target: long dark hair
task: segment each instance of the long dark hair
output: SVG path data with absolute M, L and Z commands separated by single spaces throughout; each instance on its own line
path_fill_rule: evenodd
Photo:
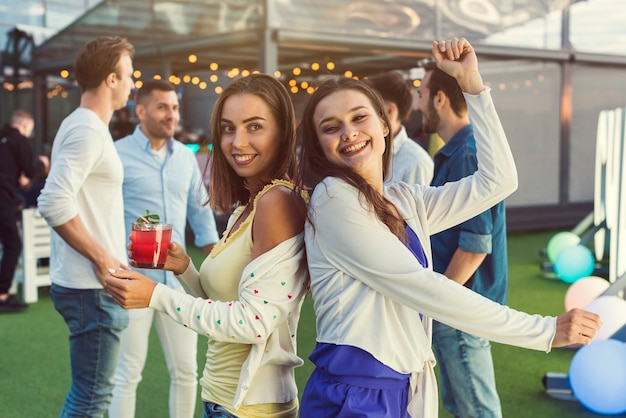
M 210 171 L 209 194 L 211 207 L 219 212 L 230 213 L 234 207 L 248 202 L 250 198 L 250 192 L 245 186 L 244 179 L 235 173 L 229 164 L 221 149 L 220 144 L 222 133 L 221 118 L 225 101 L 231 96 L 245 94 L 251 94 L 260 98 L 267 104 L 279 126 L 279 152 L 275 166 L 267 179 L 268 183 L 275 178 L 293 178 L 296 173 L 296 125 L 294 108 L 289 94 L 284 86 L 276 79 L 266 74 L 254 74 L 234 81 L 226 87 L 217 100 L 211 116 L 211 136 L 215 142 L 210 158 Z
M 387 127 L 391 127 L 386 112 L 383 100 L 375 90 L 363 82 L 350 78 L 332 78 L 322 82 L 311 96 L 304 110 L 298 132 L 301 145 L 300 162 L 298 173 L 298 183 L 313 188 L 326 177 L 337 177 L 356 188 L 381 221 L 387 225 L 394 234 L 404 241 L 406 237 L 403 220 L 397 218 L 389 208 L 386 200 L 362 177 L 348 168 L 331 163 L 326 157 L 318 139 L 313 119 L 314 113 L 319 102 L 331 94 L 343 90 L 354 90 L 363 94 L 369 99 L 377 115 L 383 120 Z M 383 177 L 386 177 L 389 171 L 392 157 L 392 133 L 388 133 L 385 137 L 385 150 L 383 154 Z

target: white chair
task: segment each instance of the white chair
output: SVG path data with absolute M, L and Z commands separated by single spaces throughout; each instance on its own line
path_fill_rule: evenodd
M 50 228 L 44 218 L 41 216 L 36 208 L 30 208 L 22 210 L 22 239 L 23 247 L 14 278 L 14 284 L 21 284 L 23 301 L 27 303 L 33 303 L 38 301 L 38 288 L 44 286 L 50 286 L 49 267 L 45 266 L 40 266 L 38 260 L 50 258 Z

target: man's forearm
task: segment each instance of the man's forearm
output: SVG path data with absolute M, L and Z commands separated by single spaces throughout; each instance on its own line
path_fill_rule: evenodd
M 95 239 L 87 230 L 79 215 L 61 225 L 54 227 L 54 229 L 68 245 L 96 265 L 102 264 L 109 256 L 107 252 Z
M 486 257 L 487 254 L 481 254 L 468 252 L 458 248 L 457 249 L 450 262 L 444 274 L 452 280 L 462 285 L 466 283 L 476 271 Z

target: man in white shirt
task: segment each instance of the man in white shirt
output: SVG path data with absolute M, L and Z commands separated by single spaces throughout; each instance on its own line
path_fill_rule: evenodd
M 112 378 L 118 356 L 120 334 L 128 323 L 128 312 L 119 306 L 103 288 L 104 280 L 111 269 L 127 268 L 122 260 L 126 260 L 125 237 L 122 190 L 123 170 L 108 128 L 113 112 L 125 105 L 134 85 L 132 58 L 134 48 L 126 39 L 115 37 L 100 37 L 86 43 L 77 53 L 74 64 L 74 73 L 81 90 L 80 105 L 62 123 L 53 142 L 50 173 L 38 201 L 39 210 L 52 228 L 50 270 L 52 284 L 50 292 L 55 308 L 64 318 L 70 331 L 69 345 L 72 382 L 60 417 L 103 417 L 110 402 L 113 385 Z

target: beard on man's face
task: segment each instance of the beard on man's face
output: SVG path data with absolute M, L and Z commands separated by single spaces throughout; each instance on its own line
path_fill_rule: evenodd
M 437 133 L 437 129 L 439 125 L 440 121 L 439 115 L 434 107 L 432 100 L 430 100 L 428 104 L 428 108 L 426 112 L 422 111 L 422 123 L 424 132 L 430 134 Z

